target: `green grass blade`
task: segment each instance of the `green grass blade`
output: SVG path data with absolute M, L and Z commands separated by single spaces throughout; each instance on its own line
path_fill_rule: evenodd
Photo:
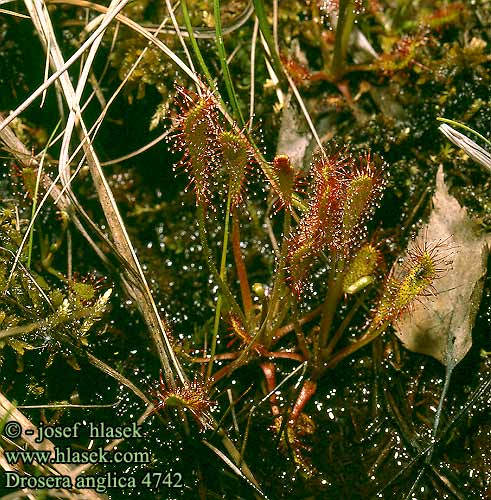
M 241 127 L 243 127 L 245 123 L 239 104 L 228 66 L 225 48 L 223 41 L 223 37 L 221 24 L 220 1 L 218 0 L 214 0 L 214 12 L 216 36 L 216 43 L 221 67 L 227 91 L 233 111 L 239 121 Z
M 193 50 L 198 61 L 202 71 L 206 78 L 210 88 L 214 88 L 214 83 L 213 79 L 199 48 L 193 29 L 190 18 L 186 0 L 181 1 L 181 7 L 184 21 L 189 37 Z

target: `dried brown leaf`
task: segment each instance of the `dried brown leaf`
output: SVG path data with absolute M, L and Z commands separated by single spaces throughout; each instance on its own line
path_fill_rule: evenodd
M 277 154 L 287 155 L 296 171 L 301 171 L 305 162 L 305 157 L 308 146 L 313 136 L 306 131 L 299 117 L 298 113 L 292 103 L 290 97 L 287 97 L 282 113 L 281 124 L 278 139 Z
M 434 298 L 416 303 L 413 309 L 404 315 L 395 326 L 396 334 L 406 347 L 412 351 L 432 356 L 445 365 L 455 365 L 461 361 L 471 348 L 472 342 L 472 330 L 481 300 L 489 249 L 484 236 L 477 235 L 475 224 L 470 219 L 465 208 L 461 207 L 456 199 L 450 195 L 444 180 L 443 170 L 440 165 L 436 179 L 436 190 L 433 200 L 433 208 L 428 221 L 421 229 L 417 237 L 429 241 L 445 241 L 444 245 L 452 249 L 453 255 L 453 267 L 434 283 L 436 294 Z

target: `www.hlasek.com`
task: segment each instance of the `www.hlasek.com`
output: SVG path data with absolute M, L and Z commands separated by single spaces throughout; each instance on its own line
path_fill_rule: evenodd
M 148 472 L 142 477 L 112 472 L 106 472 L 98 475 L 82 474 L 75 477 L 64 475 L 24 475 L 14 471 L 8 471 L 3 474 L 2 486 L 9 488 L 27 488 L 31 489 L 60 488 L 93 489 L 102 494 L 109 488 L 135 488 L 140 485 L 149 488 L 169 487 L 182 488 L 182 475 L 177 472 Z M 149 451 L 123 451 L 115 449 L 107 450 L 102 446 L 87 450 L 83 450 L 69 446 L 55 446 L 47 450 L 5 450 L 4 455 L 7 462 L 12 465 L 19 464 L 24 469 L 26 465 L 43 466 L 57 464 L 148 464 L 153 460 Z M 3 428 L 3 435 L 10 439 L 20 438 L 23 432 L 25 436 L 34 436 L 34 443 L 41 443 L 46 439 L 87 437 L 91 439 L 121 439 L 144 438 L 140 427 L 135 423 L 125 426 L 112 426 L 102 422 L 77 422 L 70 426 L 47 426 L 41 423 L 36 431 L 30 428 L 23 430 L 18 421 L 8 421 Z

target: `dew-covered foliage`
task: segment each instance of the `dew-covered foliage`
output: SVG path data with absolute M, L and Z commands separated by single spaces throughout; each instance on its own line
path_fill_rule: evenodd
M 280 1 L 244 0 L 181 2 L 138 0 L 128 3 L 104 31 L 94 60 L 83 56 L 68 69 L 73 85 L 87 77 L 78 102 L 87 129 L 98 122 L 89 145 L 76 118 L 77 135 L 64 136 L 71 109 L 65 85 L 55 85 L 8 124 L 3 121 L 59 67 L 56 56 L 46 66 L 44 50 L 55 50 L 40 43 L 31 3 L 10 2 L 0 13 L 0 144 L 2 148 L 0 195 L 0 393 L 37 426 L 140 425 L 142 433 L 115 443 L 110 437 L 54 436 L 54 445 L 87 451 L 107 446 L 126 452 L 142 452 L 149 460 L 84 464 L 84 475 L 135 479 L 91 491 L 92 498 L 271 498 L 485 499 L 491 495 L 489 390 L 491 385 L 491 280 L 486 275 L 469 354 L 450 372 L 434 359 L 408 351 L 393 333 L 393 325 L 420 304 L 433 300 L 438 280 L 452 269 L 452 256 L 460 250 L 447 241 L 415 236 L 430 212 L 437 170 L 442 164 L 447 184 L 483 235 L 491 232 L 491 174 L 437 130 L 442 117 L 489 151 L 491 123 L 491 3 L 485 2 L 340 0 Z M 47 11 L 58 46 L 66 62 L 114 6 L 77 0 L 49 0 Z M 53 473 L 40 464 L 10 464 L 21 475 L 41 476 Z M 2 452 L 32 446 L 1 435 Z M 33 491 L 31 497 L 60 498 L 57 490 Z M 0 404 L 0 429 L 11 418 Z M 283 125 L 293 113 L 299 130 Z M 13 493 L 0 478 L 0 496 Z

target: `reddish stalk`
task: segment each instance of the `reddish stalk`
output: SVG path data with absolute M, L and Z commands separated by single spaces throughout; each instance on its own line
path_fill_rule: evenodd
M 271 352 L 264 350 L 261 354 L 262 357 L 276 359 L 287 359 L 300 362 L 301 363 L 305 361 L 305 359 L 303 355 L 299 353 L 284 351 Z M 217 370 L 212 376 L 214 382 L 216 382 L 222 378 L 231 374 L 236 369 L 243 365 L 239 364 L 233 362 Z M 237 359 L 243 353 L 239 352 L 232 353 L 226 353 L 215 356 L 214 360 L 225 359 Z M 209 358 L 197 358 L 192 361 L 199 362 L 209 362 Z
M 250 318 L 251 310 L 252 312 L 253 305 L 247 273 L 247 272 L 244 260 L 240 247 L 240 228 L 236 209 L 234 207 L 234 212 L 232 220 L 232 248 L 237 274 L 239 281 L 242 300 L 243 305 L 246 318 Z
M 267 393 L 272 393 L 269 399 L 271 404 L 271 409 L 273 416 L 277 417 L 280 413 L 280 410 L 278 406 L 278 402 L 277 397 L 274 391 L 277 385 L 276 382 L 275 370 L 277 370 L 273 362 L 268 361 L 266 362 L 262 362 L 260 366 L 263 372 L 266 381 Z
M 286 351 L 279 351 L 275 352 L 269 352 L 265 355 L 269 358 L 278 359 L 288 359 L 300 362 L 301 363 L 305 361 L 305 359 L 303 355 L 299 353 L 292 352 Z
M 290 332 L 294 331 L 295 327 L 293 322 L 280 328 L 276 330 L 273 336 L 271 345 L 273 345 L 277 342 L 283 337 Z M 317 317 L 322 311 L 322 305 L 314 309 L 308 313 L 302 318 L 298 320 L 298 324 L 301 326 L 311 321 Z
M 306 380 L 303 384 L 299 395 L 295 403 L 290 416 L 289 423 L 291 425 L 296 421 L 306 405 L 315 393 L 317 387 L 317 383 L 311 380 Z

